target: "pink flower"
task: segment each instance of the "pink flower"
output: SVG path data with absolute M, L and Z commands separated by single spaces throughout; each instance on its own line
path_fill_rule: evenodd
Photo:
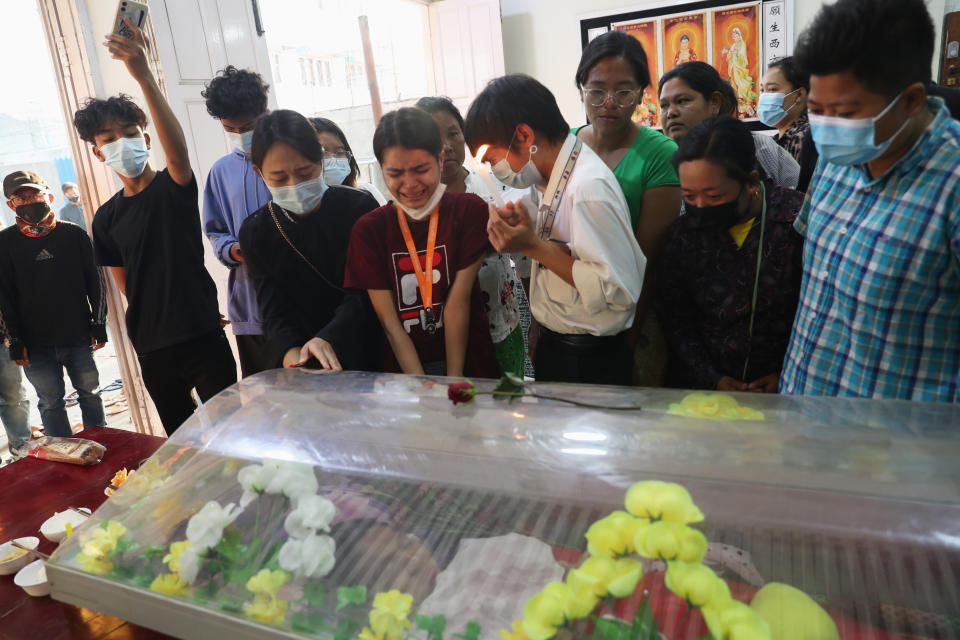
M 471 382 L 459 382 L 448 385 L 448 397 L 454 405 L 461 403 L 467 403 L 471 402 L 476 394 L 476 388 Z

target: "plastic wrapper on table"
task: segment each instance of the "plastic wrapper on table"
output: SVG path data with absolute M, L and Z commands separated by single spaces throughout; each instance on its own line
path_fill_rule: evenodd
M 39 459 L 88 466 L 98 464 L 102 459 L 106 450 L 105 445 L 86 439 L 45 436 L 24 443 L 14 448 L 12 452 L 16 457 L 34 457 Z
M 559 384 L 528 384 L 539 397 L 503 398 L 491 394 L 498 382 L 478 380 L 472 401 L 454 406 L 447 396 L 447 378 L 276 370 L 245 379 L 204 404 L 94 515 L 90 523 L 62 544 L 48 566 L 54 597 L 184 638 L 499 638 L 500 624 L 509 619 L 549 635 L 556 611 L 529 596 L 528 575 L 564 584 L 595 555 L 622 545 L 625 556 L 642 555 L 643 578 L 611 611 L 630 620 L 647 611 L 669 640 L 705 636 L 707 620 L 676 593 L 666 549 L 677 548 L 725 583 L 721 591 L 746 607 L 770 583 L 766 593 L 790 594 L 829 618 L 842 638 L 960 638 L 955 622 L 960 616 L 960 414 L 953 405 L 740 394 L 688 397 L 688 392 Z M 593 405 L 642 406 L 642 411 L 611 411 L 571 406 L 545 397 L 563 398 Z M 641 503 L 660 500 L 684 522 L 676 523 Z M 633 489 L 645 481 L 666 481 L 662 490 Z M 524 539 L 553 555 L 523 553 Z M 619 538 L 620 520 L 640 529 Z M 625 563 L 616 570 L 635 577 L 636 565 Z M 586 629 L 572 625 L 562 633 L 582 637 Z

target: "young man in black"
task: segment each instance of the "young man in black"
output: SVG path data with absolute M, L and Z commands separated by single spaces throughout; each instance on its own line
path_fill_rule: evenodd
M 46 435 L 68 437 L 72 435 L 64 400 L 64 368 L 76 390 L 85 428 L 105 425 L 103 405 L 98 391 L 99 377 L 92 353 L 106 344 L 106 306 L 101 270 L 96 266 L 89 238 L 83 228 L 71 223 L 57 220 L 50 206 L 54 197 L 40 176 L 30 171 L 18 171 L 5 176 L 3 187 L 8 206 L 16 212 L 16 224 L 0 231 L 0 307 L 8 332 L 10 359 L 22 366 L 28 379 L 37 391 L 39 408 Z
M 149 165 L 150 136 L 144 132 L 146 115 L 128 96 L 120 95 L 104 100 L 92 99 L 75 115 L 74 124 L 81 138 L 93 145 L 92 153 L 116 172 L 125 187 L 98 209 L 93 224 L 94 247 L 99 264 L 110 267 L 115 280 L 128 301 L 127 326 L 139 358 L 143 379 L 169 435 L 196 409 L 190 392 L 194 388 L 203 402 L 236 381 L 236 365 L 221 324 L 215 284 L 204 266 L 197 183 L 191 168 L 184 134 L 149 68 L 143 34 L 128 21 L 133 37 L 107 35 L 105 45 L 115 59 L 121 60 L 142 89 L 167 161 L 167 169 L 158 172 Z

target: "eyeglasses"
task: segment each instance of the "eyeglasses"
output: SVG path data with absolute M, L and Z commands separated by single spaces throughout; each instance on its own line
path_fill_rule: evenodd
M 45 200 L 47 194 L 41 190 L 24 195 L 20 195 L 14 194 L 9 197 L 9 199 L 14 205 L 18 206 L 35 202 L 41 202 Z
M 324 155 L 329 157 L 336 158 L 347 159 L 352 158 L 352 153 L 344 149 L 337 150 L 331 151 L 324 149 L 323 151 Z
M 622 107 L 628 106 L 634 103 L 637 99 L 640 89 L 634 90 L 619 90 L 612 92 L 597 89 L 583 90 L 584 98 L 588 104 L 595 107 L 599 107 L 604 105 L 608 98 L 612 98 L 615 104 Z

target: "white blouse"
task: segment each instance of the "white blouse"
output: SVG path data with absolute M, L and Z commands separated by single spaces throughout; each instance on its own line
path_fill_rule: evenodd
M 566 243 L 574 259 L 573 274 L 575 286 L 571 286 L 557 275 L 535 263 L 532 268 L 530 297 L 532 313 L 539 323 L 557 333 L 568 334 L 615 335 L 631 327 L 644 276 L 646 260 L 631 229 L 628 205 L 615 176 L 599 157 L 588 146 L 584 145 L 572 171 L 555 217 L 551 239 Z M 558 184 L 576 139 L 571 133 L 561 149 L 551 174 L 538 215 L 543 215 L 556 195 Z

